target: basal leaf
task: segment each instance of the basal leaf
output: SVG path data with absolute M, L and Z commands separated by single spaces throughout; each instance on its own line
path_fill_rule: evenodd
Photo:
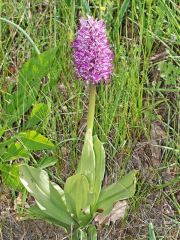
M 90 240 L 97 240 L 98 239 L 97 236 L 97 232 L 96 228 L 92 223 L 90 226 L 89 224 L 88 231 L 88 235 Z
M 33 206 L 32 206 L 26 211 L 28 216 L 27 217 L 31 219 L 40 219 L 45 220 L 51 224 L 52 224 L 63 227 L 64 225 L 64 223 L 51 217 L 39 208 L 39 207 L 35 205 Z
M 49 180 L 48 175 L 45 171 L 38 168 L 31 167 L 26 165 L 22 165 L 21 167 L 20 165 L 20 177 L 21 181 L 24 186 L 31 194 L 35 199 L 37 203 L 39 208 L 47 215 L 51 218 L 52 218 L 63 223 L 63 227 L 67 228 L 73 224 L 74 224 L 74 222 L 67 210 L 64 200 L 64 196 L 63 198 L 64 193 L 62 189 L 58 186 L 58 190 Z
M 89 182 L 85 176 L 81 174 L 77 174 L 68 178 L 65 184 L 64 189 L 65 196 L 67 204 L 68 209 L 69 207 L 70 212 L 77 216 L 79 218 L 84 212 L 84 216 L 85 214 L 86 208 L 88 207 L 90 200 Z
M 93 140 L 93 144 L 95 156 L 95 178 L 94 193 L 94 199 L 93 204 L 94 202 L 95 204 L 98 199 L 101 189 L 102 182 L 104 177 L 105 169 L 105 152 L 103 146 L 103 145 L 100 141 L 97 136 L 94 136 Z
M 17 137 L 28 150 L 32 151 L 48 149 L 52 149 L 54 146 L 54 144 L 48 139 L 42 135 L 38 133 L 35 131 L 27 130 L 29 131 L 19 133 L 19 135 Z
M 120 200 L 127 199 L 131 197 L 135 194 L 136 186 L 136 176 L 137 172 L 138 171 L 134 170 L 130 172 L 129 173 L 117 182 L 107 187 L 103 188 L 100 194 L 97 204 L 96 209 L 101 209 L 102 212 L 103 210 L 104 215 L 108 214 L 111 210 L 113 206 L 114 203 Z
M 88 240 L 86 239 L 90 240 L 87 235 L 86 231 L 84 229 L 78 228 L 73 234 L 71 238 L 71 240 Z
M 86 134 L 85 139 L 85 140 L 84 144 L 80 161 L 79 161 L 77 173 L 80 173 L 86 176 L 89 182 L 90 187 L 90 191 L 92 191 L 93 193 L 95 178 L 95 156 L 93 148 L 92 130 L 90 128 Z

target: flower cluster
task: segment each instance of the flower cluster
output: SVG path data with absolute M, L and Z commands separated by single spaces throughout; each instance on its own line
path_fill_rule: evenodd
M 91 16 L 86 19 L 82 18 L 80 20 L 80 27 L 78 31 L 75 39 L 73 43 L 73 58 L 75 66 L 76 71 L 79 77 L 80 77 L 86 81 L 92 82 L 93 84 L 97 84 L 102 81 L 107 82 L 110 78 L 112 72 L 112 68 L 113 54 L 110 48 L 110 45 L 107 38 L 106 33 L 106 29 L 104 21 L 102 20 L 93 19 Z

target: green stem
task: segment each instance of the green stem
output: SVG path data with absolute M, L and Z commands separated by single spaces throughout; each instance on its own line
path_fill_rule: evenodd
M 40 52 L 38 48 L 32 39 L 27 33 L 27 32 L 23 30 L 20 26 L 9 20 L 5 18 L 0 17 L 0 21 L 1 20 L 9 24 L 14 26 L 15 27 L 22 33 L 23 33 L 30 43 L 31 43 L 35 50 L 37 54 L 40 54 Z
M 89 89 L 89 105 L 88 109 L 87 124 L 87 130 L 90 129 L 94 130 L 93 129 L 94 118 L 95 108 L 96 92 L 96 86 L 92 84 L 90 84 Z

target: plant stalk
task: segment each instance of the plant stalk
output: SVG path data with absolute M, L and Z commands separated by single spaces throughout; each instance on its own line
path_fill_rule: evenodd
M 94 130 L 93 129 L 94 117 L 95 112 L 95 108 L 96 94 L 96 86 L 92 84 L 90 84 L 89 89 L 89 105 L 88 109 L 87 124 L 87 130 L 90 129 Z

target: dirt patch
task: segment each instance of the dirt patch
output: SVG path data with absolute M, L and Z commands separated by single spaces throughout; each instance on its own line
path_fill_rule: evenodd
M 178 216 L 176 212 L 165 198 L 162 197 L 162 193 L 159 191 L 151 194 L 138 206 L 136 212 L 132 207 L 130 210 L 127 217 L 124 220 L 118 221 L 114 224 L 108 225 L 110 226 L 98 227 L 98 232 L 99 240 L 115 240 L 113 239 L 122 240 L 148 240 L 148 226 L 151 221 L 154 226 L 157 238 L 157 239 L 170 240 L 175 240 L 179 239 L 180 235 L 179 236 L 180 228 L 179 230 L 176 223 L 178 220 Z M 5 202 L 1 196 L 0 229 L 0 240 L 63 240 L 68 239 L 67 235 L 62 229 L 52 225 L 44 221 L 38 220 L 31 220 L 19 221 L 17 217 L 16 213 L 13 208 L 13 204 L 7 197 Z M 128 203 L 132 206 L 133 202 Z
M 5 240 L 41 240 L 39 239 L 46 240 L 59 240 L 66 239 L 64 232 L 59 228 L 53 226 L 43 221 L 37 220 L 28 220 L 22 221 L 20 222 L 16 220 L 16 217 L 11 215 L 7 218 L 1 219 L 1 237 L 0 239 Z
M 0 240 L 54 240 L 58 240 L 67 239 L 65 233 L 62 229 L 55 226 L 51 225 L 44 221 L 38 220 L 28 220 L 22 221 L 18 220 L 18 218 L 15 210 L 14 209 L 14 204 L 12 200 L 12 197 L 9 192 L 6 191 L 0 195 Z

